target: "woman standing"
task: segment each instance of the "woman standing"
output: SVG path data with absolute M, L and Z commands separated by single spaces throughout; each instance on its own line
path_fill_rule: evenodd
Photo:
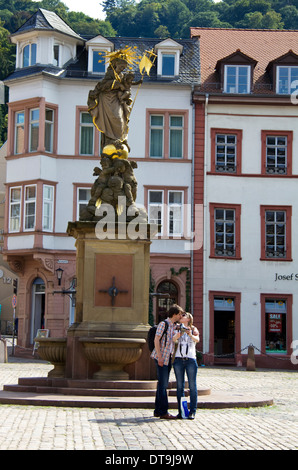
M 185 397 L 185 372 L 186 372 L 188 380 L 190 392 L 190 410 L 188 419 L 194 419 L 197 407 L 197 383 L 196 379 L 198 367 L 196 357 L 196 343 L 200 342 L 199 333 L 196 327 L 193 326 L 193 316 L 189 313 L 184 313 L 180 320 L 179 331 L 173 338 L 174 343 L 178 340 L 177 348 L 173 365 L 177 383 L 177 396 L 179 413 L 177 417 L 181 419 L 181 397 Z

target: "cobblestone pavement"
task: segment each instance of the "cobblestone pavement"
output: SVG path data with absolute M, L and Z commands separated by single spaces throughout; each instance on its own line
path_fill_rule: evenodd
M 238 368 L 222 368 L 200 367 L 198 374 L 198 385 L 214 390 L 238 392 L 246 390 L 252 393 L 265 393 L 274 399 L 274 406 L 244 409 L 198 410 L 195 421 L 185 420 L 166 421 L 153 417 L 153 409 L 107 409 L 71 408 L 0 405 L 0 450 L 97 450 L 116 451 L 146 450 L 151 452 L 174 451 L 178 454 L 183 451 L 206 450 L 298 450 L 298 371 L 285 371 L 259 370 L 251 372 Z M 0 363 L 0 390 L 6 384 L 16 384 L 18 377 L 35 377 L 46 376 L 52 366 L 42 361 L 20 359 L 9 357 L 9 363 Z

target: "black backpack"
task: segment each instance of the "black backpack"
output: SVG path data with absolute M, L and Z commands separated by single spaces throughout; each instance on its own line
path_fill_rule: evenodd
M 147 339 L 148 346 L 151 353 L 154 349 L 154 341 L 156 333 L 157 327 L 159 325 L 153 325 L 148 332 Z M 166 334 L 167 334 L 168 326 L 169 326 L 167 321 L 164 321 L 165 325 L 165 327 L 162 335 L 161 338 Z

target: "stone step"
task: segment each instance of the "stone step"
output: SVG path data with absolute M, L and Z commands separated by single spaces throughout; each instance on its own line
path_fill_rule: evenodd
M 85 396 L 65 395 L 50 393 L 52 394 L 42 394 L 26 392 L 13 392 L 4 390 L 0 392 L 0 404 L 28 405 L 33 406 L 43 406 L 93 408 L 109 408 L 154 409 L 155 405 L 155 396 L 143 397 L 131 396 L 127 397 L 95 396 Z M 273 398 L 260 394 L 251 394 L 246 392 L 240 393 L 218 392 L 218 391 L 206 396 L 198 396 L 198 409 L 246 408 L 251 407 L 267 406 L 273 404 Z M 177 400 L 175 396 L 169 396 L 169 409 L 177 410 Z
M 72 395 L 79 396 L 85 396 L 130 397 L 155 397 L 155 389 L 146 389 L 138 388 L 140 389 L 113 388 L 81 388 L 67 387 L 47 386 L 28 384 L 11 385 L 4 385 L 2 390 L 13 392 L 27 393 L 50 394 Z M 198 389 L 198 396 L 209 395 L 212 391 L 209 389 L 202 389 Z M 172 388 L 168 390 L 168 396 L 176 396 L 176 389 Z M 189 392 L 186 388 L 185 395 L 189 397 Z

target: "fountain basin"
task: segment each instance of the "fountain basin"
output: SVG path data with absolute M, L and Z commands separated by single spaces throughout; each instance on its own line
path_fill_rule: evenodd
M 67 338 L 43 338 L 38 337 L 33 340 L 39 343 L 38 350 L 38 355 L 44 360 L 49 362 L 54 365 L 54 369 L 53 369 L 48 373 L 48 377 L 65 377 L 66 354 L 67 344 Z
M 85 356 L 89 361 L 97 363 L 100 367 L 100 370 L 93 375 L 93 379 L 102 380 L 125 380 L 129 379 L 128 373 L 123 370 L 126 365 L 136 362 L 141 357 L 142 351 L 142 347 L 146 342 L 146 340 L 142 338 L 116 338 L 98 337 L 88 338 L 80 338 L 80 342 L 83 343 Z

